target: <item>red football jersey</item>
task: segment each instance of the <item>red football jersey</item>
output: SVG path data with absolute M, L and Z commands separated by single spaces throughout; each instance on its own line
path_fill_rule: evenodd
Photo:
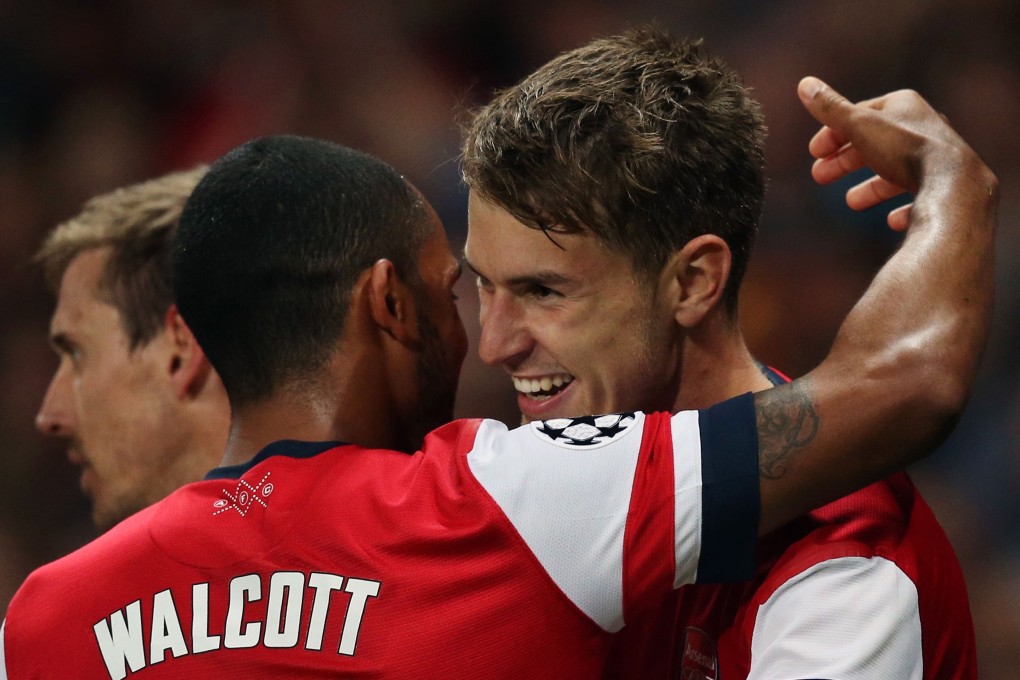
M 895 678 L 907 680 L 972 680 L 977 677 L 974 633 L 963 576 L 953 549 L 938 522 L 905 473 L 900 473 L 812 512 L 761 539 L 754 579 L 743 584 L 687 586 L 663 599 L 657 609 L 644 612 L 618 634 L 603 677 L 607 679 L 719 680 L 811 678 Z M 785 382 L 782 376 L 766 371 L 775 383 Z
M 92 543 L 32 574 L 10 604 L 0 647 L 0 677 L 16 680 L 47 677 L 140 678 L 198 677 L 228 679 L 324 677 L 545 678 L 597 677 L 613 636 L 627 618 L 655 605 L 676 586 L 751 573 L 758 518 L 757 446 L 752 399 L 747 395 L 702 412 L 645 415 L 640 413 L 540 422 L 511 430 L 493 421 L 459 421 L 433 432 L 416 455 L 331 443 L 276 442 L 244 466 L 219 469 L 120 524 Z
M 824 507 L 761 539 L 756 576 L 749 584 L 687 586 L 671 596 L 673 605 L 664 604 L 655 616 L 643 616 L 619 633 L 604 678 L 709 680 L 755 678 L 906 678 L 918 680 L 972 680 L 977 677 L 974 633 L 963 576 L 954 552 L 935 518 L 906 475 L 901 473 Z

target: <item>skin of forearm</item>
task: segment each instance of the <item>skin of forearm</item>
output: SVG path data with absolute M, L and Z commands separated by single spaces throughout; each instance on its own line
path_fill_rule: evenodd
M 948 435 L 965 406 L 988 333 L 993 297 L 994 262 L 993 247 L 998 195 L 997 179 L 970 149 L 949 149 L 939 160 L 952 164 L 951 172 L 927 169 L 911 212 L 911 222 L 902 246 L 891 258 L 841 326 L 830 354 L 815 371 L 789 386 L 761 393 L 755 398 L 758 411 L 763 533 L 806 511 L 882 477 L 928 454 Z M 824 455 L 801 455 L 818 442 L 825 442 Z

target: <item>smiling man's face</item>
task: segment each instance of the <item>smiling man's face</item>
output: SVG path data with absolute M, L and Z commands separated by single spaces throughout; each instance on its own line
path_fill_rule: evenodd
M 503 368 L 512 378 L 524 421 L 638 409 L 669 410 L 676 396 L 679 358 L 672 310 L 653 285 L 638 282 L 627 256 L 613 252 L 588 234 L 548 234 L 524 225 L 506 211 L 472 192 L 469 201 L 469 227 L 465 253 L 468 265 L 478 277 L 481 333 L 479 353 L 485 363 Z

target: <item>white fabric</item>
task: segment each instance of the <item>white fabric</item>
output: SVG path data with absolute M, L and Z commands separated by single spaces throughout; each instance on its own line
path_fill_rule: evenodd
M 0 680 L 7 680 L 7 674 L 6 670 L 4 632 L 6 621 L 4 620 L 0 625 Z
M 531 425 L 508 431 L 501 423 L 483 421 L 467 460 L 473 474 L 500 507 L 556 584 L 580 609 L 605 630 L 614 632 L 623 627 L 623 564 L 624 536 L 645 417 L 639 413 L 633 426 L 600 446 L 570 449 L 537 434 Z
M 923 672 L 920 622 L 916 586 L 892 561 L 881 558 L 845 557 L 819 563 L 782 585 L 758 611 L 752 638 L 750 680 L 789 680 L 793 678 L 837 678 L 841 680 L 876 679 L 921 680 Z
M 674 502 L 675 558 L 676 568 L 674 580 L 674 588 L 695 582 L 702 543 L 702 462 L 699 414 L 695 411 L 683 411 L 671 417 L 672 431 L 674 478 Z

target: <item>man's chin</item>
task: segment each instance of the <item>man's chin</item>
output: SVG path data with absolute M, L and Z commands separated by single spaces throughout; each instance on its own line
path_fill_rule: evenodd
M 106 512 L 98 510 L 94 506 L 91 516 L 92 523 L 96 530 L 101 533 L 108 530 L 117 524 L 120 520 L 111 516 Z
M 95 490 L 97 481 L 93 469 L 87 464 L 82 464 L 79 480 L 79 487 L 82 493 L 94 503 L 96 495 Z
M 112 528 L 125 519 L 146 507 L 144 503 L 137 502 L 133 504 L 115 507 L 110 507 L 101 503 L 94 503 L 91 515 L 92 523 L 99 532 L 104 532 Z

